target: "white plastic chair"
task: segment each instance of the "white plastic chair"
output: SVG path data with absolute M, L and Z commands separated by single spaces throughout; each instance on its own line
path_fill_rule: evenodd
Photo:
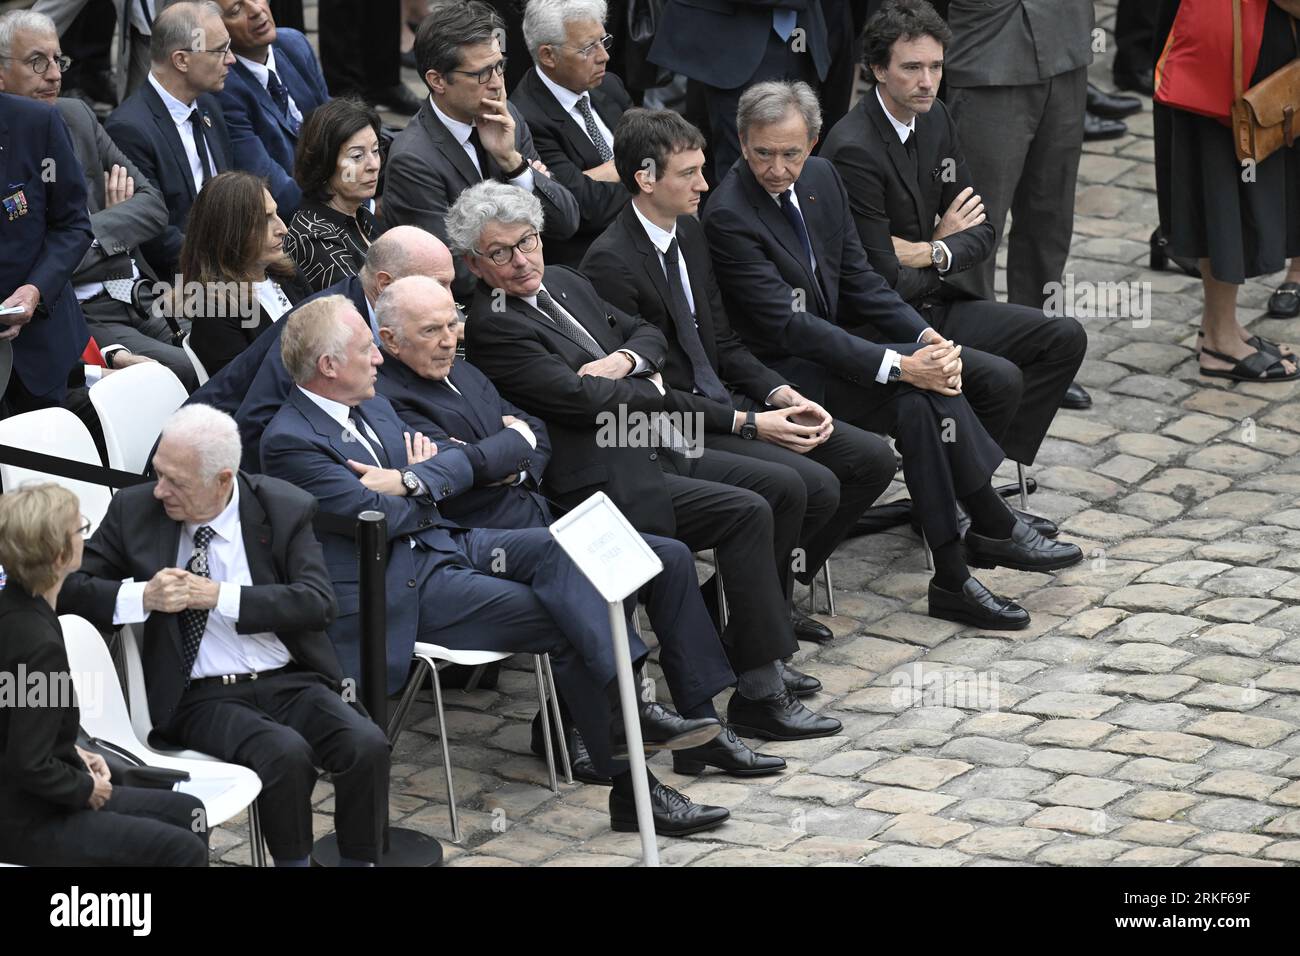
M 89 389 L 90 400 L 98 415 L 104 432 L 109 467 L 142 475 L 166 419 L 180 407 L 188 397 L 185 387 L 170 369 L 156 361 L 130 366 L 106 376 Z
M 194 351 L 191 344 L 191 333 L 186 333 L 182 339 L 181 346 L 186 355 L 189 359 L 196 374 L 198 382 L 200 386 L 208 382 L 209 376 L 201 360 Z
M 102 461 L 92 436 L 79 418 L 67 409 L 52 407 L 10 417 L 0 421 L 0 444 L 102 467 Z M 79 499 L 82 512 L 91 524 L 91 533 L 97 528 L 105 513 L 111 499 L 111 490 L 106 487 L 0 463 L 0 484 L 6 492 L 15 490 L 23 483 L 47 481 L 56 483 L 71 490 Z
M 176 786 L 179 791 L 193 794 L 203 801 L 209 827 L 228 821 L 247 808 L 249 814 L 254 866 L 265 866 L 265 855 L 256 800 L 262 788 L 260 778 L 249 768 L 223 762 L 195 751 L 162 753 L 146 745 L 147 734 L 139 734 L 130 714 L 108 648 L 98 630 L 86 620 L 76 615 L 62 615 L 60 620 L 71 671 L 81 710 L 81 724 L 89 735 L 121 746 L 152 766 L 187 771 L 191 779 Z M 126 657 L 140 669 L 138 650 L 132 638 Z

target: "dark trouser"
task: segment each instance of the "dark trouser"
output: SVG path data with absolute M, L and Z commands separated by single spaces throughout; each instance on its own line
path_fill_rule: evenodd
M 951 88 L 949 102 L 972 178 L 1000 243 L 1004 234 L 1008 210 L 1014 220 L 1008 234 L 1007 279 L 1009 302 L 1041 309 L 1048 294 L 1047 284 L 1061 282 L 1072 239 L 1077 172 L 1082 149 L 1083 119 L 1086 105 L 1086 67 L 1082 67 L 1033 85 Z M 948 281 L 955 287 L 983 300 L 994 300 L 995 255 L 990 255 L 982 262 Z
M 203 824 L 203 804 L 196 796 L 169 790 L 114 785 L 109 801 L 98 811 L 87 808 L 64 812 L 54 811 L 47 817 L 33 821 L 8 821 L 0 827 L 0 861 L 27 866 L 113 866 L 202 867 L 208 863 L 207 831 Z
M 1032 464 L 1063 397 L 1083 361 L 1087 348 L 1087 334 L 1077 320 L 1067 316 L 1050 318 L 1041 309 L 981 300 L 957 300 L 937 304 L 922 312 L 934 329 L 961 345 L 1011 363 L 1019 372 L 1019 382 L 1011 382 L 1006 369 L 991 369 L 984 356 L 977 357 L 963 349 L 963 358 L 967 368 L 975 361 L 976 374 L 994 374 L 993 388 L 983 387 L 970 392 L 966 397 L 992 437 L 1002 448 L 1008 458 L 1026 465 Z M 1018 403 L 1011 405 L 1009 419 L 1004 413 L 1008 397 L 1018 394 Z
M 459 537 L 468 565 L 442 565 L 432 571 L 421 590 L 421 622 L 417 639 L 452 648 L 550 654 L 557 686 L 585 740 L 597 769 L 606 774 L 621 773 L 627 766 L 610 758 L 610 689 L 617 677 L 607 604 L 545 529 L 499 530 L 474 529 Z M 676 540 L 645 535 L 664 566 L 654 583 L 647 608 L 660 643 L 660 661 L 675 705 L 686 710 L 710 698 L 735 680 L 698 593 L 693 559 L 688 549 Z M 629 628 L 630 655 L 634 664 L 645 657 L 647 649 Z M 625 615 L 635 612 L 635 596 L 626 601 Z
M 61 386 L 53 392 L 42 395 L 34 395 L 26 387 L 21 380 L 17 367 L 21 360 L 20 356 L 14 355 L 14 366 L 7 386 L 0 400 L 0 418 L 55 406 L 61 405 L 68 394 L 66 384 Z
M 359 93 L 393 86 L 400 82 L 400 5 L 398 0 L 320 0 L 318 7 L 319 38 L 321 67 L 330 94 L 335 97 L 350 93 Z
M 1114 32 L 1116 47 L 1113 69 L 1117 74 L 1127 72 L 1135 73 L 1153 69 L 1155 57 L 1154 45 L 1156 17 L 1158 4 L 1149 0 L 1118 0 Z
M 165 319 L 160 316 L 141 316 L 134 309 L 104 293 L 82 303 L 82 310 L 91 333 L 100 347 L 116 344 L 123 345 L 133 353 L 151 358 L 165 366 L 175 374 L 190 393 L 196 390 L 199 384 L 192 363 L 182 348 L 171 344 L 172 332 Z
M 335 791 L 335 823 L 340 854 L 346 858 L 378 862 L 387 811 L 390 756 L 385 734 L 369 719 L 342 698 L 320 675 L 304 670 L 293 670 L 262 679 L 230 685 L 204 685 L 185 692 L 169 724 L 159 731 L 164 738 L 255 771 L 264 785 L 259 800 L 264 837 L 275 860 L 298 860 L 309 856 L 313 841 L 311 797 L 319 765 L 330 774 Z

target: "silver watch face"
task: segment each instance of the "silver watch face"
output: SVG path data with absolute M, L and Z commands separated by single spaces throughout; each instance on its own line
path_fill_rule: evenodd
M 402 474 L 402 479 L 404 486 L 410 490 L 416 490 L 419 484 L 417 477 L 411 472 L 405 470 Z

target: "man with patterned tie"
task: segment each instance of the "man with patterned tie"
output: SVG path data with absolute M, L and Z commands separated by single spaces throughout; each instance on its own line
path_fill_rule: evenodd
M 334 649 L 324 631 L 335 619 L 337 606 L 324 556 L 312 528 L 317 503 L 309 494 L 274 478 L 240 472 L 241 441 L 233 419 L 206 405 L 181 408 L 166 424 L 152 463 L 159 480 L 119 491 L 86 547 L 81 569 L 68 579 L 61 595 L 59 612 L 81 614 L 102 627 L 133 624 L 140 639 L 151 722 L 162 740 L 252 768 L 263 782 L 259 805 L 265 837 L 277 866 L 307 866 L 313 836 L 311 797 L 319 766 L 330 774 L 336 797 L 335 823 L 344 864 L 367 865 L 378 861 L 387 809 L 389 754 L 385 734 L 349 700 Z

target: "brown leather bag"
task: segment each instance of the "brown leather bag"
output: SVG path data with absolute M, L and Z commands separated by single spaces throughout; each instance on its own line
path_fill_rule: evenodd
M 1300 56 L 1246 91 L 1242 57 L 1241 0 L 1233 0 L 1234 60 L 1233 66 L 1234 98 L 1231 113 L 1231 124 L 1237 158 L 1241 162 L 1248 160 L 1261 162 L 1280 148 L 1293 146 L 1300 135 L 1300 75 Z M 1294 42 L 1296 36 L 1296 21 L 1291 17 L 1291 28 Z

